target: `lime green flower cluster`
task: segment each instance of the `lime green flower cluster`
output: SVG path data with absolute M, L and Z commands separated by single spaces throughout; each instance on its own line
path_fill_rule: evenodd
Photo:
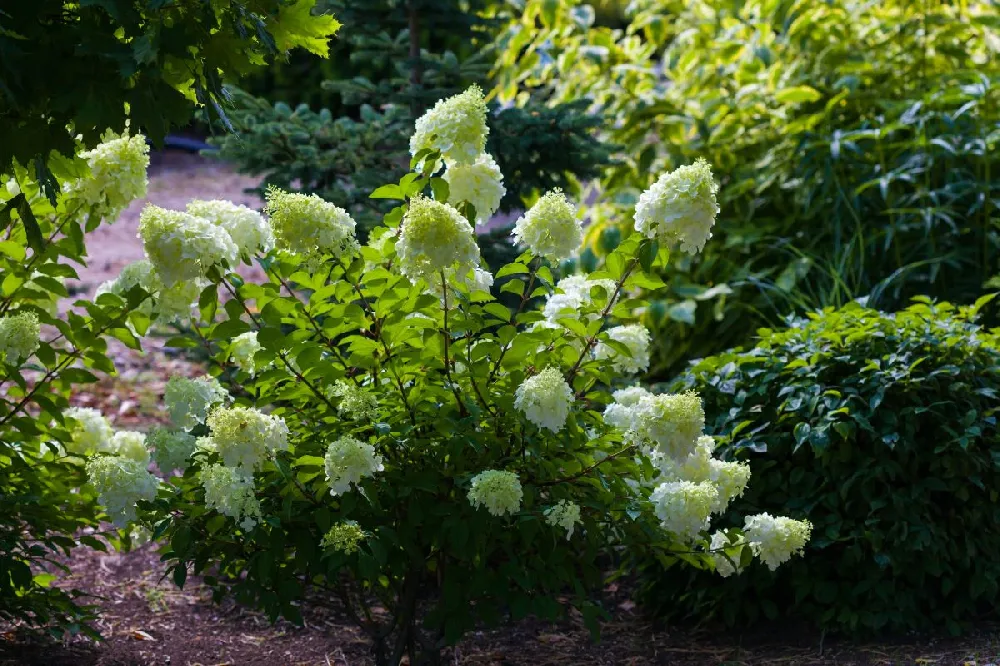
M 112 437 L 110 449 L 113 454 L 132 460 L 144 465 L 148 465 L 150 461 L 150 455 L 146 445 L 146 437 L 143 433 L 134 431 L 117 431 Z
M 633 374 L 647 370 L 650 362 L 649 350 L 651 339 L 648 329 L 641 324 L 632 324 L 610 328 L 606 333 L 609 339 L 620 343 L 627 347 L 630 355 L 625 354 L 606 343 L 600 342 L 594 347 L 594 358 L 611 360 L 615 370 L 624 374 Z
M 503 185 L 503 176 L 493 157 L 484 153 L 468 164 L 450 164 L 443 176 L 449 187 L 448 202 L 457 207 L 462 202 L 467 202 L 473 206 L 476 212 L 476 225 L 484 225 L 495 214 L 506 191 Z
M 234 518 L 244 531 L 249 531 L 258 523 L 261 517 L 260 503 L 255 493 L 253 478 L 240 473 L 237 469 L 217 464 L 202 467 L 198 475 L 204 489 L 206 507 L 210 510 L 216 510 L 224 515 Z
M 416 121 L 414 134 L 410 138 L 410 153 L 415 156 L 423 150 L 438 152 L 449 163 L 466 164 L 473 163 L 484 151 L 489 129 L 486 122 L 487 111 L 483 91 L 477 86 L 473 85 L 463 93 L 440 101 Z
M 351 486 L 358 486 L 363 478 L 372 476 L 384 469 L 382 457 L 378 455 L 372 445 L 362 442 L 350 436 L 344 436 L 330 444 L 325 455 L 325 464 L 326 478 L 330 488 L 331 495 L 336 496 L 344 494 L 350 490 Z
M 83 407 L 70 407 L 64 413 L 71 438 L 68 448 L 70 453 L 81 455 L 87 455 L 101 451 L 106 451 L 110 450 L 111 441 L 114 435 L 111 424 L 98 409 Z
M 229 359 L 239 368 L 250 375 L 254 377 L 257 368 L 255 360 L 256 353 L 261 350 L 256 331 L 250 331 L 242 334 L 234 338 L 230 344 L 229 353 Z
M 266 194 L 266 209 L 278 249 L 298 256 L 307 261 L 312 261 L 323 255 L 330 255 L 337 259 L 355 254 L 360 248 L 355 235 L 356 222 L 344 209 L 325 201 L 318 196 L 290 193 L 271 187 Z
M 367 535 L 355 521 L 345 521 L 333 525 L 324 536 L 320 545 L 325 549 L 342 552 L 347 555 L 357 552 L 361 543 L 366 539 Z
M 164 285 L 169 288 L 180 282 L 204 278 L 212 268 L 224 268 L 235 265 L 239 254 L 238 248 L 226 230 L 207 220 L 185 212 L 169 210 L 148 204 L 140 215 L 139 234 L 146 254 Z
M 0 355 L 7 364 L 18 365 L 29 358 L 40 347 L 40 325 L 37 315 L 33 312 L 24 312 L 0 317 Z
M 138 134 L 130 136 L 126 133 L 120 136 L 109 131 L 95 148 L 79 153 L 87 163 L 90 172 L 77 180 L 68 182 L 63 188 L 69 197 L 77 199 L 85 207 L 89 209 L 88 214 L 95 218 L 113 222 L 132 201 L 144 197 L 147 190 L 147 170 L 149 163 L 149 149 L 145 136 Z
M 93 458 L 86 463 L 86 470 L 89 481 L 99 493 L 99 501 L 116 527 L 124 527 L 136 518 L 136 502 L 142 500 L 150 501 L 155 498 L 159 485 L 158 479 L 147 471 L 145 463 L 128 457 L 116 455 L 102 455 Z
M 475 241 L 473 230 L 468 221 L 453 207 L 424 197 L 418 197 L 411 200 L 409 209 L 403 219 L 399 240 L 395 246 L 401 272 L 415 282 L 423 277 L 429 282 L 440 281 L 439 273 L 448 270 L 467 272 L 477 268 L 480 257 L 479 248 Z
M 339 398 L 338 410 L 341 415 L 360 420 L 370 419 L 376 415 L 378 407 L 378 400 L 374 394 L 356 385 L 346 381 L 341 380 L 336 383 L 331 391 L 333 397 Z
M 258 212 L 247 207 L 224 200 L 194 200 L 188 204 L 186 210 L 190 214 L 207 220 L 226 231 L 235 244 L 242 259 L 249 262 L 259 253 L 268 254 L 274 246 L 274 234 L 264 219 Z
M 535 255 L 545 257 L 553 261 L 560 261 L 571 257 L 577 252 L 583 240 L 582 222 L 578 219 L 575 208 L 568 200 L 562 191 L 555 190 L 544 195 L 520 218 L 516 221 L 512 234 L 515 241 L 528 247 Z
M 189 459 L 195 450 L 196 438 L 188 432 L 180 431 L 172 431 L 165 428 L 155 428 L 147 436 L 147 442 L 153 449 L 153 459 L 160 471 L 166 473 L 176 469 L 186 469 Z
M 288 429 L 283 419 L 262 412 L 256 409 L 241 406 L 215 408 L 208 416 L 207 423 L 218 452 L 227 466 L 237 468 L 248 474 L 252 473 L 266 456 L 288 448 Z
M 572 390 L 558 369 L 549 367 L 537 374 L 526 379 L 515 391 L 515 407 L 524 413 L 526 418 L 540 428 L 545 428 L 553 432 L 559 432 L 564 426 L 574 399 Z
M 657 238 L 665 244 L 679 246 L 682 251 L 692 254 L 700 252 L 712 235 L 711 231 L 719 210 L 717 199 L 718 186 L 714 179 L 710 166 L 704 159 L 699 159 L 694 164 L 683 166 L 662 176 L 647 190 L 641 194 L 635 209 L 635 229 L 646 237 Z
M 566 539 L 569 540 L 574 532 L 576 525 L 582 522 L 580 518 L 581 512 L 580 506 L 573 502 L 565 500 L 560 500 L 555 506 L 551 507 L 545 512 L 547 524 L 554 527 L 559 527 L 566 530 Z
M 217 379 L 206 375 L 195 379 L 172 376 L 165 388 L 164 398 L 172 423 L 177 427 L 188 431 L 205 422 L 211 407 L 227 400 L 229 396 Z
M 755 555 L 772 571 L 796 554 L 800 553 L 811 536 L 812 524 L 806 520 L 795 520 L 785 517 L 775 517 L 765 513 L 746 517 L 743 531 Z
M 513 472 L 498 470 L 486 470 L 472 478 L 468 498 L 471 504 L 476 508 L 485 507 L 490 514 L 498 517 L 507 514 L 513 515 L 519 511 L 523 495 L 522 487 L 517 475 Z

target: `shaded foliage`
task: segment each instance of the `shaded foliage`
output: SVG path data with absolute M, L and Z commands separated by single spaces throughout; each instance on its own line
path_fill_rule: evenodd
M 753 477 L 744 497 L 733 504 L 739 512 L 767 511 L 809 518 L 815 529 L 803 559 L 790 561 L 777 576 L 759 568 L 725 579 L 658 571 L 654 563 L 643 564 L 647 599 L 657 611 L 674 616 L 717 617 L 732 625 L 782 617 L 802 619 L 821 628 L 854 633 L 942 628 L 958 632 L 966 622 L 994 612 L 1000 566 L 993 555 L 1000 547 L 995 525 L 1000 518 L 1000 442 L 996 403 L 1000 388 L 1000 336 L 974 323 L 980 307 L 992 297 L 983 297 L 975 307 L 960 308 L 924 299 L 893 315 L 857 305 L 825 310 L 782 330 L 762 330 L 756 347 L 703 359 L 676 382 L 676 387 L 698 390 L 705 401 L 708 429 L 724 438 L 719 450 L 751 465 Z
M 240 3 L 206 3 L 199 0 L 100 0 L 80 3 L 52 0 L 32 2 L 5 3 L 0 15 L 0 168 L 5 169 L 14 159 L 23 164 L 38 158 L 41 166 L 53 150 L 67 156 L 74 154 L 76 134 L 88 145 L 94 145 L 105 130 L 124 131 L 127 120 L 159 144 L 169 129 L 187 123 L 196 105 L 208 106 L 216 116 L 221 116 L 225 95 L 222 85 L 223 77 L 237 77 L 292 48 L 300 47 L 325 56 L 327 39 L 338 27 L 333 18 L 310 15 L 316 0 L 250 0 Z
M 596 251 L 610 225 L 627 234 L 630 225 L 622 220 L 655 173 L 705 157 L 721 182 L 718 238 L 698 260 L 677 259 L 666 278 L 673 291 L 648 323 L 661 331 L 657 376 L 670 376 L 687 360 L 743 343 L 756 325 L 777 324 L 785 313 L 845 302 L 868 293 L 874 304 L 891 310 L 919 293 L 961 302 L 974 300 L 998 267 L 998 201 L 996 143 L 1000 133 L 999 77 L 995 66 L 1000 22 L 992 2 L 931 3 L 783 0 L 668 2 L 641 1 L 630 4 L 626 29 L 595 27 L 593 14 L 584 3 L 530 0 L 506 29 L 496 70 L 500 97 L 514 100 L 523 90 L 547 91 L 552 102 L 587 98 L 609 118 L 604 137 L 624 147 L 622 160 L 606 172 L 590 241 Z

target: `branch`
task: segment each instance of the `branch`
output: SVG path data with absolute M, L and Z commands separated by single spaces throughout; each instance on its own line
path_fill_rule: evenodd
M 579 472 L 570 476 L 558 479 L 534 484 L 540 487 L 544 487 L 572 481 L 584 476 L 603 464 L 613 460 L 636 449 L 636 445 L 632 444 L 583 469 Z

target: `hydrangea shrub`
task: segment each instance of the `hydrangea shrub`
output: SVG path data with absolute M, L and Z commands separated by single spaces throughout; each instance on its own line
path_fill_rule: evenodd
M 233 229 L 196 219 L 195 213 L 149 212 L 167 222 L 158 233 L 142 235 L 152 269 L 162 275 L 190 256 L 180 280 L 205 281 L 189 343 L 215 348 L 213 374 L 233 380 L 176 380 L 166 393 L 175 433 L 156 432 L 154 457 L 184 471 L 166 479 L 150 503 L 146 476 L 96 475 L 91 479 L 102 495 L 117 500 L 108 511 L 128 520 L 133 509 L 116 502 L 132 491 L 140 523 L 166 542 L 164 556 L 178 585 L 195 571 L 219 591 L 296 621 L 306 584 L 334 593 L 373 641 L 377 663 L 397 664 L 405 654 L 418 662 L 479 624 L 530 614 L 553 618 L 563 610 L 556 597 L 568 594 L 593 626 L 602 612 L 592 593 L 604 580 L 596 556 L 617 545 L 649 552 L 666 566 L 680 562 L 729 574 L 759 554 L 769 566 L 800 551 L 809 534 L 809 524 L 763 515 L 747 518 L 747 530 L 711 536 L 710 523 L 748 483 L 747 467 L 712 459 L 714 441 L 703 436 L 704 412 L 695 394 L 657 395 L 636 386 L 634 374 L 648 363 L 649 334 L 635 321 L 644 303 L 633 295 L 663 285 L 651 274 L 670 254 L 664 239 L 693 251 L 706 241 L 715 218 L 714 184 L 677 172 L 650 196 L 644 223 L 652 237 L 633 236 L 608 257 L 605 271 L 556 280 L 551 264 L 571 257 L 582 241 L 580 215 L 558 191 L 542 197 L 513 232 L 524 247 L 521 256 L 492 275 L 484 269 L 474 235 L 479 205 L 492 206 L 502 177 L 493 167 L 457 179 L 455 171 L 485 164 L 485 106 L 477 89 L 435 105 L 416 125 L 410 174 L 371 195 L 400 201 L 361 247 L 349 214 L 317 197 L 271 191 L 266 217 L 275 239 L 275 250 L 255 249 L 268 281 L 250 284 L 231 271 L 250 256 L 207 229 Z M 521 305 L 512 309 L 498 303 L 490 287 L 499 277 Z M 707 197 L 671 209 L 671 195 Z M 545 301 L 540 311 L 526 307 L 533 298 Z M 706 165 L 698 165 L 696 177 L 711 177 Z
M 56 302 L 69 296 L 64 280 L 78 277 L 73 265 L 86 262 L 85 234 L 103 222 L 112 224 L 131 200 L 145 195 L 148 152 L 145 136 L 107 134 L 100 144 L 88 149 L 80 144 L 74 156 L 50 160 L 53 180 L 37 181 L 37 170 L 16 163 L 0 176 L 0 464 L 0 620 L 46 625 L 55 633 L 90 629 L 80 622 L 90 616 L 87 608 L 77 604 L 79 595 L 51 586 L 56 571 L 63 566 L 57 558 L 81 543 L 104 550 L 97 519 L 100 510 L 87 479 L 129 478 L 129 494 L 104 494 L 101 499 L 109 506 L 121 507 L 122 525 L 136 515 L 135 497 L 155 498 L 157 482 L 146 470 L 149 455 L 141 433 L 115 433 L 107 419 L 96 410 L 69 406 L 72 391 L 116 369 L 106 352 L 110 336 L 138 348 L 137 331 L 145 331 L 156 312 L 149 304 L 147 293 L 133 287 L 150 278 L 141 265 L 122 275 L 117 290 L 104 289 L 94 302 L 78 301 L 66 314 L 59 314 Z

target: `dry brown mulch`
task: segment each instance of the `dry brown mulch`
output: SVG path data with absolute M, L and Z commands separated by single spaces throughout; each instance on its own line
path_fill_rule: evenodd
M 18 631 L 0 632 L 0 666 L 360 666 L 372 664 L 369 642 L 333 603 L 310 602 L 303 605 L 304 626 L 297 627 L 281 620 L 272 626 L 263 615 L 229 601 L 214 605 L 209 590 L 192 576 L 182 591 L 162 576 L 163 568 L 152 544 L 128 553 L 104 553 L 80 548 L 68 563 L 73 573 L 59 584 L 96 594 L 101 616 L 94 627 L 106 638 L 100 645 L 81 637 L 60 644 Z M 576 665 L 627 666 L 727 664 L 908 665 L 967 664 L 982 666 L 1000 661 L 995 627 L 984 627 L 980 634 L 960 640 L 915 639 L 891 645 L 837 642 L 824 645 L 819 636 L 785 627 L 740 635 L 733 632 L 706 632 L 683 628 L 655 628 L 622 593 L 610 588 L 609 597 L 616 605 L 614 618 L 603 626 L 601 641 L 594 643 L 576 617 L 557 624 L 526 620 L 496 630 L 476 632 L 448 652 L 446 663 L 483 666 L 565 666 Z

